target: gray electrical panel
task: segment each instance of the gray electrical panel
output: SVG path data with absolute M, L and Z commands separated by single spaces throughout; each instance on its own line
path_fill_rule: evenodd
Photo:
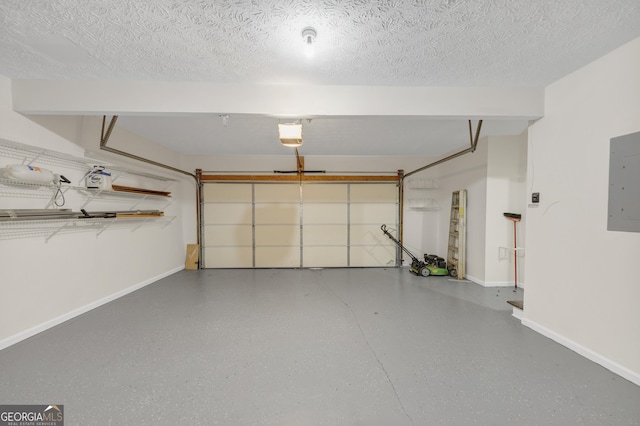
M 612 138 L 610 144 L 609 187 L 608 212 L 608 221 L 607 230 L 614 231 L 640 232 L 640 132 Z

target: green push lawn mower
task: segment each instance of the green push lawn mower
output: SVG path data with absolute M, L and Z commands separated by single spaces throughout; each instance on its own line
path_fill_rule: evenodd
M 415 256 L 407 249 L 393 236 L 388 232 L 385 223 L 381 227 L 382 232 L 395 243 L 406 253 L 411 257 L 412 261 L 410 268 L 410 271 L 416 275 L 426 277 L 431 275 L 438 276 L 445 276 L 450 274 L 449 269 L 448 271 L 446 261 L 442 258 L 435 255 L 424 254 L 424 261 L 422 261 Z M 451 275 L 453 276 L 453 270 Z

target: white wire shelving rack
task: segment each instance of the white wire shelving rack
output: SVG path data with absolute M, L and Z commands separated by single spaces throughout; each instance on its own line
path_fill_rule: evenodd
M 133 231 L 143 226 L 155 224 L 166 228 L 176 217 L 162 215 L 154 217 L 81 218 L 77 217 L 36 219 L 30 218 L 0 218 L 0 240 L 34 237 L 44 237 L 46 241 L 57 235 L 79 232 L 94 231 L 97 237 L 107 229 L 128 228 Z M 54 209 L 56 200 L 72 191 L 80 193 L 82 201 L 78 209 L 83 209 L 94 201 L 122 204 L 126 203 L 128 210 L 135 211 L 143 203 L 150 202 L 160 210 L 165 209 L 171 205 L 175 199 L 169 195 L 144 194 L 120 191 L 92 189 L 72 184 L 42 184 L 28 183 L 6 178 L 0 174 L 0 197 L 13 198 L 41 199 L 49 200 L 44 209 Z M 0 138 L 0 156 L 8 166 L 7 161 L 15 160 L 14 164 L 46 166 L 65 171 L 70 170 L 85 172 L 91 169 L 98 161 L 94 159 L 74 156 L 50 150 Z M 122 177 L 133 177 L 153 180 L 161 191 L 165 191 L 178 180 L 159 175 L 130 169 L 102 162 L 112 173 L 113 182 Z M 3 202 L 0 211 L 8 211 L 8 203 Z
M 172 216 L 162 216 L 158 217 L 124 218 L 75 218 L 53 219 L 29 220 L 12 220 L 0 221 L 0 240 L 29 238 L 30 237 L 44 237 L 46 243 L 56 235 L 62 235 L 77 232 L 82 232 L 93 231 L 97 237 L 108 229 L 129 229 L 133 232 L 143 226 L 148 225 L 157 225 L 163 228 L 169 225 L 176 218 Z

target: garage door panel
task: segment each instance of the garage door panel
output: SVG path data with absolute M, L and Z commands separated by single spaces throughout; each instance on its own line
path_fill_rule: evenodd
M 352 204 L 350 208 L 350 220 L 352 224 L 358 223 L 375 224 L 379 224 L 378 226 L 387 223 L 391 223 L 395 224 L 397 208 L 396 204 L 385 204 L 363 203 L 361 204 Z
M 305 246 L 330 245 L 339 245 L 346 246 L 348 243 L 348 227 L 345 225 L 307 225 L 303 227 L 303 241 Z
M 275 245 L 280 246 L 300 246 L 300 230 L 299 226 L 285 225 L 265 225 L 259 226 L 258 224 L 255 228 L 255 242 L 256 246 L 271 246 Z
M 391 202 L 395 203 L 398 195 L 398 190 L 396 184 L 353 184 L 350 188 L 350 198 L 351 202 Z
M 240 267 L 347 267 L 388 266 L 388 262 L 395 263 L 396 247 L 379 229 L 382 224 L 392 227 L 397 226 L 397 186 L 393 184 L 375 184 L 346 182 L 290 184 L 286 183 L 237 183 L 205 184 L 203 190 L 203 239 L 205 267 L 223 268 Z
M 348 267 L 348 250 L 345 246 L 339 247 L 311 247 L 305 246 L 303 250 L 303 267 Z
M 211 225 L 205 227 L 204 234 L 204 241 L 207 246 L 246 246 L 251 247 L 253 242 L 252 229 L 252 225 Z
M 305 184 L 303 187 L 303 203 L 328 202 L 346 203 L 348 200 L 348 187 L 343 184 Z
M 345 204 L 323 204 L 305 203 L 303 207 L 303 224 L 347 224 L 348 220 L 348 206 Z
M 291 247 L 256 247 L 255 250 L 256 267 L 283 267 L 287 268 L 298 267 L 300 266 L 300 246 L 293 246 Z
M 358 246 L 352 246 L 350 250 L 350 262 L 351 266 L 356 267 L 390 266 L 395 266 L 395 251 L 394 247 L 386 246 L 368 246 L 364 247 Z
M 299 184 L 256 184 L 254 191 L 254 199 L 256 203 L 263 203 L 284 202 L 299 203 L 300 199 L 300 188 Z
M 211 202 L 221 202 L 225 203 L 230 202 L 246 202 L 250 203 L 252 200 L 252 188 L 251 184 L 241 183 L 216 183 L 214 184 L 209 184 L 203 185 L 203 194 L 204 200 Z
M 289 204 L 279 203 L 277 204 L 256 204 L 255 209 L 255 221 L 256 225 L 261 224 L 292 224 L 299 225 L 300 219 L 299 204 Z
M 207 247 L 205 249 L 204 264 L 206 268 L 251 268 L 253 265 L 253 252 L 252 247 Z
M 378 225 L 352 225 L 350 228 L 350 239 L 351 245 L 379 245 L 392 246 L 395 244 L 391 240 L 386 237 Z
M 205 225 L 212 224 L 252 224 L 252 204 L 239 204 L 235 203 L 227 204 L 219 204 L 206 204 L 203 213 Z

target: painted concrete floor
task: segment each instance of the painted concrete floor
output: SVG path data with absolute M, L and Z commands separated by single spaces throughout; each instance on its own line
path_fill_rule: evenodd
M 0 352 L 0 404 L 64 404 L 66 425 L 586 425 L 640 425 L 640 388 L 523 326 L 511 316 L 511 307 L 505 302 L 519 296 L 510 288 L 486 289 L 469 282 L 452 281 L 444 277 L 415 277 L 403 269 L 331 269 L 323 270 L 219 270 L 183 271 Z

